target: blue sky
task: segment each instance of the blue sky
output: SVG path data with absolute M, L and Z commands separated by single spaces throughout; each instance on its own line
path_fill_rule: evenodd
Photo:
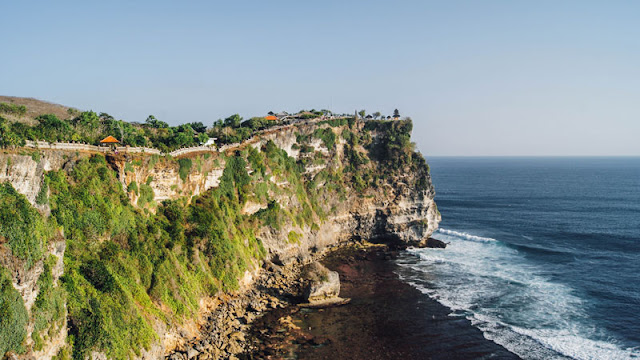
M 0 30 L 3 39 L 0 60 L 0 94 L 33 97 L 85 109 L 101 110 L 128 121 L 143 121 L 149 113 L 172 124 L 199 120 L 207 124 L 236 112 L 246 117 L 282 110 L 296 111 L 305 108 L 330 108 L 338 113 L 361 109 L 389 114 L 396 108 L 415 120 L 414 140 L 426 157 L 438 155 L 640 155 L 640 2 L 634 1 L 445 1 L 184 1 L 78 2 L 60 1 L 16 1 L 1 5 Z

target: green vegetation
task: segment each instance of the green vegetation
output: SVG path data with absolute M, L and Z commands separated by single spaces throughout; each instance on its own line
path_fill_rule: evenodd
M 267 120 L 262 117 L 254 117 L 245 121 L 237 113 L 228 117 L 224 120 L 220 119 L 213 123 L 213 127 L 209 133 L 209 136 L 217 138 L 217 143 L 222 144 L 236 143 L 241 142 L 251 137 L 258 131 L 267 129 L 274 126 L 278 125 L 278 121 Z
M 35 200 L 38 205 L 46 205 L 48 202 L 48 183 L 46 179 L 45 180 L 41 186 L 40 190 L 37 195 Z
M 124 169 L 125 173 L 131 173 L 135 172 L 135 170 L 132 164 L 133 163 L 127 162 L 126 161 Z
M 65 293 L 63 287 L 54 287 L 52 269 L 55 265 L 57 260 L 55 256 L 51 255 L 44 263 L 44 269 L 38 280 L 39 292 L 32 310 L 32 314 L 35 321 L 32 337 L 34 344 L 36 350 L 41 350 L 43 345 L 43 340 L 47 338 L 50 334 L 43 331 L 46 330 L 56 330 L 65 325 L 64 313 Z
M 328 124 L 332 127 L 338 127 L 347 125 L 352 126 L 355 121 L 355 117 L 347 117 L 343 118 L 337 118 L 333 119 L 325 120 L 318 122 L 318 125 L 327 124 Z
M 24 195 L 20 194 L 12 187 L 10 183 L 6 182 L 0 185 L 0 235 L 6 239 L 13 255 L 20 259 L 25 260 L 26 267 L 29 268 L 38 260 L 42 257 L 44 247 L 45 247 L 47 240 L 53 236 L 53 229 L 44 222 L 41 216 L 35 208 L 33 208 Z
M 127 191 L 135 193 L 137 195 L 139 195 L 139 190 L 136 181 L 132 181 L 127 187 Z
M 93 144 L 97 144 L 100 140 L 109 135 L 115 136 L 124 145 L 154 147 L 164 152 L 168 152 L 183 147 L 195 146 L 207 141 L 209 137 L 206 133 L 206 128 L 200 123 L 185 124 L 173 127 L 150 116 L 144 124 L 133 124 L 120 120 L 116 120 L 108 114 L 104 113 L 97 114 L 91 111 L 77 113 L 72 119 L 62 120 L 52 114 L 41 115 L 36 117 L 37 125 L 32 126 L 19 122 L 10 123 L 0 117 L 0 147 L 24 146 L 24 140 L 42 140 L 50 142 L 68 142 L 72 141 Z
M 263 209 L 257 212 L 256 215 L 262 221 L 264 225 L 276 230 L 280 230 L 283 219 L 283 212 L 279 204 L 275 201 L 270 201 L 266 209 Z
M 252 147 L 250 147 L 248 151 L 248 159 L 250 163 L 252 168 L 257 172 L 258 172 L 263 176 L 267 175 L 266 174 L 266 167 L 264 163 L 263 157 L 260 152 L 256 149 Z
M 186 181 L 187 178 L 191 170 L 192 166 L 192 160 L 189 158 L 182 158 L 178 160 L 179 168 L 179 175 L 182 180 L 182 181 Z
M 145 183 L 140 185 L 140 195 L 137 203 L 139 207 L 144 207 L 149 204 L 152 204 L 155 196 L 153 190 L 153 189 L 149 184 Z
M 323 141 L 323 143 L 328 150 L 333 151 L 336 140 L 336 136 L 332 129 L 330 128 L 319 128 L 314 131 L 313 135 Z
M 33 151 L 31 154 L 31 156 L 32 160 L 38 163 L 40 162 L 41 158 L 40 152 L 37 151 Z
M 20 146 L 25 146 L 25 141 L 24 137 L 17 133 L 11 128 L 17 123 L 10 124 L 7 120 L 0 116 L 0 147 L 4 148 Z
M 228 158 L 219 186 L 197 198 L 188 206 L 182 201 L 166 201 L 159 205 L 155 215 L 146 215 L 130 205 L 117 180 L 101 155 L 81 160 L 68 173 L 62 170 L 48 173 L 51 192 L 50 201 L 52 212 L 50 221 L 63 226 L 68 245 L 62 282 L 67 293 L 70 331 L 74 341 L 73 358 L 83 358 L 92 348 L 104 351 L 112 358 L 128 358 L 139 349 L 149 345 L 155 336 L 150 325 L 150 319 L 178 321 L 196 313 L 200 297 L 236 288 L 238 279 L 249 266 L 265 255 L 265 250 L 255 234 L 263 222 L 262 217 L 241 215 L 241 210 L 246 199 L 257 190 L 246 170 L 247 160 L 239 153 Z M 146 184 L 141 184 L 138 205 L 151 202 L 146 192 L 152 189 Z M 286 169 L 287 165 L 295 167 L 294 159 L 286 160 L 279 151 L 274 157 Z M 254 161 L 266 163 L 266 156 L 259 152 Z M 55 314 L 55 306 L 46 306 L 47 313 Z M 267 216 L 268 220 L 278 223 L 284 220 Z M 259 183 L 266 184 L 261 175 Z
M 365 124 L 365 130 L 377 131 L 381 135 L 379 139 L 369 147 L 372 157 L 388 165 L 395 164 L 395 168 L 408 164 L 411 160 L 414 149 L 414 145 L 411 141 L 410 137 L 413 126 L 411 120 L 404 120 L 400 121 L 367 121 Z
M 61 280 L 68 294 L 69 331 L 74 340 L 74 358 L 82 358 L 91 348 L 104 349 L 111 358 L 127 358 L 133 350 L 149 345 L 154 333 L 136 304 L 149 308 L 153 306 L 151 301 L 145 294 L 142 278 L 149 272 L 149 264 L 134 251 L 136 237 L 148 234 L 144 217 L 132 208 L 113 172 L 102 156 L 95 156 L 88 160 L 80 160 L 69 174 L 62 170 L 49 173 L 51 193 L 50 202 L 52 211 L 51 219 L 64 228 L 68 246 L 65 256 L 65 274 Z M 120 248 L 126 243 L 129 251 Z M 107 234 L 109 240 L 101 241 Z
M 290 231 L 288 234 L 288 242 L 297 244 L 300 243 L 300 240 L 302 236 L 303 235 L 294 231 Z
M 26 328 L 28 317 L 22 298 L 16 289 L 14 289 L 10 276 L 4 267 L 0 266 L 0 355 L 4 356 L 7 351 L 13 351 L 21 354 L 24 350 L 22 343 L 26 335 Z
M 27 113 L 27 108 L 23 105 L 19 105 L 7 103 L 0 103 L 0 113 L 10 114 L 19 116 L 23 116 Z

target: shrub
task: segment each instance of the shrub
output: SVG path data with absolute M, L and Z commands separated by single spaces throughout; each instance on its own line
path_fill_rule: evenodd
M 38 260 L 42 257 L 44 245 L 48 238 L 52 236 L 52 229 L 45 224 L 39 212 L 33 208 L 24 195 L 18 193 L 8 181 L 0 185 L 0 235 L 8 240 L 8 244 L 14 256 L 27 261 L 25 265 L 29 268 Z
M 332 127 L 336 127 L 343 126 L 349 124 L 349 119 L 353 119 L 353 117 L 349 118 L 340 118 L 327 120 L 321 121 L 317 124 L 328 124 Z
M 146 184 L 141 184 L 140 187 L 140 195 L 137 202 L 138 206 L 143 207 L 144 207 L 148 204 L 152 203 L 152 202 L 154 198 L 154 192 L 151 186 L 150 186 Z
M 20 105 L 7 103 L 0 103 L 0 112 L 2 112 L 7 114 L 11 114 L 20 116 L 24 116 L 26 113 L 27 109 L 24 105 Z
M 0 147 L 6 148 L 7 147 L 24 146 L 25 142 L 25 135 L 26 131 L 20 131 L 24 129 L 24 124 L 18 123 L 9 124 L 4 118 L 0 117 Z
M 38 205 L 44 205 L 48 203 L 48 182 L 46 178 L 45 179 L 42 184 L 40 190 L 37 195 L 35 200 Z
M 179 168 L 179 175 L 182 180 L 182 181 L 186 181 L 187 178 L 191 170 L 192 166 L 192 160 L 188 158 L 182 158 L 178 160 Z
M 263 221 L 263 225 L 270 227 L 276 230 L 280 230 L 281 226 L 282 218 L 282 211 L 279 204 L 275 201 L 270 201 L 266 209 L 262 209 L 257 212 L 255 216 Z
M 137 195 L 139 195 L 139 190 L 136 181 L 132 181 L 127 187 L 127 191 L 129 192 L 133 192 Z
M 292 243 L 299 244 L 302 236 L 303 235 L 294 231 L 290 231 L 287 238 L 289 243 Z
M 259 172 L 263 177 L 266 173 L 266 167 L 264 163 L 264 156 L 261 152 L 256 149 L 252 147 L 249 147 L 248 158 L 249 161 L 253 169 L 257 172 Z
M 44 262 L 44 269 L 38 280 L 39 292 L 33 307 L 32 312 L 34 320 L 34 329 L 32 335 L 36 350 L 41 350 L 43 345 L 43 340 L 42 331 L 52 327 L 60 327 L 66 325 L 63 318 L 64 314 L 65 293 L 63 288 L 59 287 L 54 287 L 52 269 L 55 266 L 57 258 L 52 255 Z
M 133 166 L 130 162 L 126 162 L 128 163 L 125 163 L 124 171 L 127 173 L 131 173 L 135 171 L 134 167 Z
M 319 129 L 316 129 L 313 134 L 316 137 L 321 139 L 328 150 L 332 150 L 334 147 L 336 139 L 336 136 L 332 129 L 328 128 L 323 128 Z
M 8 351 L 13 351 L 21 354 L 24 350 L 22 343 L 26 335 L 26 328 L 28 317 L 22 298 L 18 292 L 12 285 L 12 279 L 4 267 L 0 266 L 0 355 L 3 356 Z

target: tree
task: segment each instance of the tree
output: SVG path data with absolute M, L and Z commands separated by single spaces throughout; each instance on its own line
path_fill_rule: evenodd
M 11 131 L 9 123 L 4 119 L 0 116 L 0 147 L 7 148 L 5 147 L 10 147 L 23 146 L 25 142 L 24 139 L 17 134 L 15 132 Z
M 372 114 L 376 120 L 378 118 L 381 116 L 381 113 L 378 111 L 377 111 Z
M 400 117 L 400 113 L 399 113 L 398 109 L 395 109 L 393 113 L 393 117 L 395 118 L 399 118 Z
M 147 119 L 145 121 L 146 124 L 153 128 L 167 128 L 170 126 L 165 122 L 161 121 L 157 119 L 152 115 L 149 115 Z
M 360 115 L 360 118 L 364 118 L 366 114 L 366 111 L 365 110 L 361 110 L 357 113 Z
M 198 133 L 202 133 L 206 132 L 206 126 L 201 122 L 193 122 L 188 124 L 192 127 L 192 129 Z
M 234 128 L 239 127 L 242 121 L 242 117 L 237 114 L 233 114 L 225 119 L 224 121 L 224 125 L 226 126 L 230 126 Z
M 104 122 L 105 121 L 111 121 L 115 120 L 114 117 L 107 113 L 103 112 L 102 111 L 99 115 L 100 120 Z
M 78 116 L 72 120 L 75 125 L 82 127 L 89 130 L 93 130 L 97 128 L 100 123 L 100 119 L 96 113 L 92 111 L 85 111 Z

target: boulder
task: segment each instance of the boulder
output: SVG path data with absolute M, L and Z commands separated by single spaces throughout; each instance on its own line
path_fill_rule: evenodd
M 448 243 L 443 242 L 443 241 L 432 238 L 428 238 L 425 242 L 423 239 L 423 241 L 420 245 L 420 247 L 433 248 L 446 248 L 447 244 Z
M 307 284 L 304 294 L 304 298 L 307 302 L 298 305 L 302 307 L 317 308 L 342 305 L 349 303 L 351 299 L 338 297 L 340 290 L 339 274 L 328 269 L 319 263 L 315 262 L 306 267 L 302 274 Z
M 338 297 L 340 290 L 339 274 L 335 271 L 331 271 L 316 261 L 305 268 L 304 276 L 308 283 L 304 296 L 309 303 L 319 302 Z

